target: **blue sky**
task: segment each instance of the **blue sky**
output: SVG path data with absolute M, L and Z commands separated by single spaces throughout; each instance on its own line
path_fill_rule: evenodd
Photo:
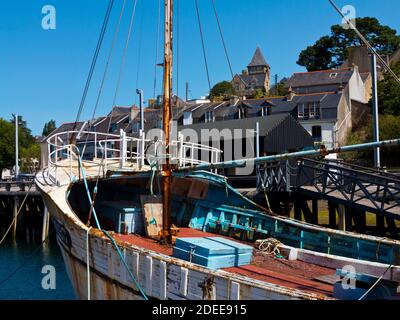
M 40 134 L 46 121 L 53 119 L 59 124 L 74 121 L 106 8 L 109 0 L 3 0 L 0 15 L 0 118 L 11 119 L 11 113 L 19 113 L 26 119 L 34 134 Z M 260 45 L 271 68 L 271 72 L 280 78 L 305 69 L 296 64 L 299 52 L 307 46 L 312 44 L 321 36 L 329 33 L 330 26 L 342 21 L 326 0 L 215 0 L 234 71 L 239 73 L 249 62 L 256 47 Z M 136 86 L 144 89 L 146 99 L 152 97 L 153 90 L 158 0 L 138 0 L 134 28 L 116 105 L 130 105 L 136 102 Z M 179 94 L 184 97 L 185 81 L 189 82 L 191 98 L 207 95 L 208 87 L 195 11 L 194 0 L 180 0 L 180 33 Z M 198 0 L 199 4 L 212 83 L 231 78 L 224 54 L 210 0 Z M 356 8 L 358 17 L 375 16 L 383 23 L 400 30 L 398 15 L 400 4 L 399 0 L 335 0 L 340 7 L 350 4 Z M 127 32 L 133 0 L 128 0 L 122 27 L 98 110 L 97 115 L 108 113 L 112 105 L 117 76 Z M 115 0 L 115 4 L 107 33 L 82 117 L 86 119 L 91 118 L 113 33 L 123 0 Z M 49 4 L 56 8 L 57 30 L 42 30 L 42 7 Z M 158 94 L 161 88 L 161 68 L 158 72 Z

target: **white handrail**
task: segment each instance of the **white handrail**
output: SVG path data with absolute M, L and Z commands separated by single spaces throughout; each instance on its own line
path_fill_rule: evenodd
M 143 168 L 145 161 L 145 145 L 154 143 L 156 154 L 155 158 L 159 165 L 161 160 L 169 157 L 171 163 L 176 163 L 179 167 L 183 167 L 198 164 L 215 163 L 219 162 L 222 151 L 216 148 L 196 143 L 183 141 L 183 137 L 179 136 L 179 141 L 171 141 L 170 155 L 162 154 L 166 151 L 157 152 L 160 147 L 165 150 L 165 142 L 159 140 L 155 142 L 145 139 L 145 135 L 142 131 L 139 138 L 129 137 L 124 132 L 119 135 L 87 131 L 64 131 L 49 137 L 46 141 L 48 145 L 48 177 L 55 183 L 59 183 L 57 176 L 59 168 L 64 168 L 64 171 L 68 172 L 70 182 L 76 179 L 73 168 L 80 166 L 78 164 L 79 156 L 83 157 L 84 162 L 94 167 L 103 166 L 102 172 L 105 173 L 109 165 L 118 165 L 122 168 L 129 167 Z M 202 152 L 208 153 L 211 157 L 210 161 L 201 160 L 195 153 L 199 154 Z M 75 144 L 71 144 L 69 140 L 71 136 L 76 134 L 80 134 L 82 138 Z M 99 157 L 105 161 L 98 161 Z M 79 169 L 75 171 L 79 176 Z M 85 146 L 80 149 L 81 145 Z

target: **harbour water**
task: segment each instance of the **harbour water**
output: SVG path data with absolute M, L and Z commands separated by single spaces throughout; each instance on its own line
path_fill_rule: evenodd
M 32 241 L 28 241 L 22 237 L 17 238 L 16 241 L 8 239 L 0 246 L 0 300 L 71 300 L 75 299 L 74 293 L 65 269 L 64 263 L 54 235 L 41 247 L 41 240 Z M 44 278 L 50 275 L 54 271 L 54 282 L 49 278 Z M 45 282 L 45 288 L 41 285 Z

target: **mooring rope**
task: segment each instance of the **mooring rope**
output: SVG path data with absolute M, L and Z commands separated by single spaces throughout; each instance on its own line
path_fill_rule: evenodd
M 119 248 L 114 239 L 107 231 L 101 228 L 97 215 L 95 208 L 94 208 L 88 185 L 84 169 L 83 170 L 82 160 L 80 155 L 78 155 L 80 167 L 81 169 L 82 177 L 86 191 L 89 202 L 92 207 L 92 212 L 96 222 L 97 228 L 101 231 L 110 239 L 118 254 L 126 269 L 131 277 L 133 281 L 145 300 L 149 300 L 148 299 L 146 295 L 130 269 Z
M 90 227 L 87 229 L 86 236 L 86 254 L 87 272 L 87 300 L 91 300 L 91 286 L 90 275 L 90 271 L 89 252 L 89 234 L 92 227 Z
M 5 233 L 3 237 L 0 241 L 0 246 L 4 241 L 11 229 L 15 222 L 16 224 L 19 215 L 22 210 L 27 199 L 29 195 L 29 193 L 32 187 L 35 183 L 33 181 L 29 188 L 18 210 L 16 215 L 13 219 L 10 225 Z M 35 176 L 36 178 L 36 175 Z

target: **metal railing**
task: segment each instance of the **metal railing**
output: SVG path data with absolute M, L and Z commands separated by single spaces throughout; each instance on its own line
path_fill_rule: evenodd
M 302 179 L 302 183 L 297 183 L 297 188 L 301 189 L 308 186 L 312 188 L 323 197 L 333 197 L 339 199 L 351 207 L 356 206 L 368 207 L 371 212 L 390 215 L 396 219 L 400 218 L 400 179 L 366 171 L 362 171 L 358 168 L 351 168 L 345 164 L 318 161 L 309 159 L 302 159 L 298 169 L 298 179 Z
M 69 182 L 73 181 L 80 177 L 80 159 L 84 162 L 85 166 L 96 167 L 99 169 L 91 172 L 86 172 L 87 176 L 97 175 L 101 173 L 105 174 L 110 167 L 129 168 L 143 169 L 147 162 L 150 165 L 155 165 L 160 169 L 163 159 L 169 157 L 171 163 L 179 167 L 183 167 L 201 164 L 215 163 L 219 162 L 222 151 L 215 148 L 191 142 L 183 141 L 183 137 L 180 133 L 178 140 L 171 141 L 170 146 L 169 155 L 166 154 L 166 149 L 165 142 L 160 140 L 152 141 L 145 138 L 145 134 L 142 131 L 139 138 L 131 137 L 127 136 L 125 131 L 121 130 L 119 135 L 102 133 L 87 131 L 69 131 L 57 133 L 46 140 L 48 147 L 48 166 L 46 170 L 46 176 L 52 184 L 59 184 L 59 170 L 63 170 L 69 177 Z M 76 143 L 69 142 L 73 136 Z M 149 147 L 153 145 L 153 149 Z

